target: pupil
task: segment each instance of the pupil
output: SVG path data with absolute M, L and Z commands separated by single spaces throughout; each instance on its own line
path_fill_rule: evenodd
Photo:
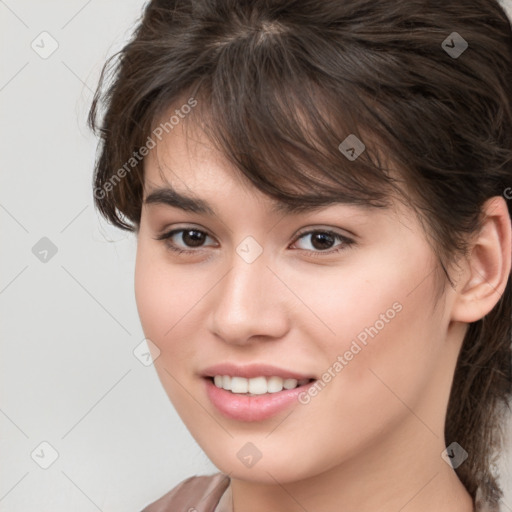
M 187 245 L 194 246 L 200 246 L 203 240 L 203 234 L 198 231 L 194 230 L 188 230 L 183 232 L 182 239 L 186 242 L 185 238 L 188 237 L 193 242 L 189 244 L 187 242 Z
M 318 233 L 313 235 L 313 246 L 318 249 L 321 249 L 330 248 L 325 245 L 326 241 L 328 246 L 333 242 L 333 236 L 329 234 L 325 233 Z M 318 248 L 314 241 L 320 241 L 320 245 Z

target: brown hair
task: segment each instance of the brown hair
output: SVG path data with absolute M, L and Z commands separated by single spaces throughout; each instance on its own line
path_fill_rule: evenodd
M 89 115 L 89 125 L 101 137 L 94 179 L 95 205 L 106 218 L 122 229 L 138 231 L 143 197 L 143 153 L 159 132 L 154 128 L 171 105 L 194 104 L 193 115 L 210 139 L 254 186 L 275 199 L 295 205 L 322 204 L 327 198 L 384 207 L 391 190 L 398 191 L 418 215 L 450 284 L 447 268 L 457 254 L 466 254 L 470 237 L 481 227 L 481 209 L 486 199 L 503 194 L 512 184 L 512 30 L 506 14 L 496 0 L 406 0 L 194 0 L 150 0 L 130 42 L 105 64 Z M 470 324 L 457 364 L 447 412 L 445 431 L 446 446 L 455 441 L 468 451 L 468 459 L 455 470 L 473 498 L 479 486 L 485 498 L 496 503 L 502 496 L 494 463 L 503 444 L 503 428 L 512 391 L 511 336 L 511 276 L 496 307 L 481 320 Z M 366 149 L 354 159 L 354 149 L 339 143 L 362 140 Z M 381 156 L 385 154 L 400 172 L 394 174 Z M 99 121 L 99 105 L 104 105 L 104 114 Z M 169 132 L 174 123 L 160 124 Z

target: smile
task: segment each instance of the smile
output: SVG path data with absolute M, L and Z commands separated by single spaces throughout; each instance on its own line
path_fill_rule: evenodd
M 221 376 L 224 384 L 224 377 L 228 377 L 231 383 L 235 379 L 235 386 L 245 386 L 245 380 L 248 387 L 251 380 L 255 381 L 258 393 L 252 394 L 227 390 L 222 387 L 218 387 L 214 382 L 214 378 L 210 377 L 203 378 L 206 394 L 213 406 L 224 416 L 232 420 L 247 422 L 263 421 L 284 411 L 293 405 L 299 405 L 299 395 L 307 391 L 309 387 L 315 383 L 315 379 L 305 379 L 305 383 L 292 379 L 275 378 L 283 381 L 283 385 L 273 378 L 257 377 L 250 379 L 238 377 Z M 284 388 L 284 384 L 288 380 L 287 385 L 295 384 L 293 388 L 289 389 Z M 275 391 L 268 391 L 269 387 Z M 276 391 L 278 385 L 281 389 Z
M 252 378 L 246 378 L 237 376 L 221 375 L 216 375 L 213 379 L 214 383 L 217 388 L 223 389 L 235 394 L 246 394 L 249 396 L 253 396 L 271 393 L 277 393 L 282 391 L 283 389 L 290 390 L 309 383 L 312 379 L 303 379 L 299 380 L 291 378 L 284 379 L 278 376 L 269 376 L 271 377 L 260 376 Z

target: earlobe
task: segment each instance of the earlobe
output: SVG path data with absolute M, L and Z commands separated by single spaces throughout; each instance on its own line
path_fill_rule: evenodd
M 457 296 L 454 301 L 452 311 L 452 320 L 457 321 L 471 323 L 479 320 L 489 313 L 499 301 L 504 291 L 511 273 L 512 248 L 511 233 L 511 220 L 505 199 L 500 196 L 495 196 L 486 201 L 483 206 L 484 222 L 481 230 L 473 242 L 469 255 L 463 263 L 464 267 L 456 287 Z

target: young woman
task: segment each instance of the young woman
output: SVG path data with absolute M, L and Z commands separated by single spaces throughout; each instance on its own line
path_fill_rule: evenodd
M 134 290 L 140 317 L 160 380 L 183 422 L 220 472 L 188 478 L 144 511 L 289 512 L 309 511 L 458 512 L 506 510 L 496 462 L 503 449 L 511 386 L 512 29 L 504 11 L 495 0 L 409 0 L 150 0 L 131 41 L 105 67 L 88 119 L 101 138 L 93 188 L 97 207 L 115 226 L 136 232 L 138 243 Z

